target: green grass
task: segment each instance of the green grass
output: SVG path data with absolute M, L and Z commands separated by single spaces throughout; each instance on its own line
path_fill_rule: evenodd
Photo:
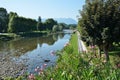
M 70 43 L 72 45 L 74 53 L 78 53 L 78 39 L 77 34 L 73 34 L 71 38 Z

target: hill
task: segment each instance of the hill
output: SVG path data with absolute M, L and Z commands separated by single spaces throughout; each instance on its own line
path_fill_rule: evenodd
M 70 24 L 77 24 L 77 21 L 71 18 L 52 18 L 55 20 L 59 23 L 63 23 Z M 46 19 L 44 18 L 42 19 L 43 23 Z

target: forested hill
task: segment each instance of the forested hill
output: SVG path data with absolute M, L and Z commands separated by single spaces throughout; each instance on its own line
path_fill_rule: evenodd
M 54 18 L 54 21 L 55 19 L 58 23 L 62 23 L 71 24 L 77 24 L 77 21 L 71 18 Z M 46 19 L 44 18 L 42 19 L 43 23 Z

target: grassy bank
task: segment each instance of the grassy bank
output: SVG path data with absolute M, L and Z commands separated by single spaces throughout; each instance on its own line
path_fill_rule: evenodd
M 44 31 L 42 32 L 38 31 L 35 31 L 31 32 L 25 32 L 17 33 L 17 35 L 19 35 L 23 37 L 37 37 L 41 36 L 45 34 L 46 34 L 48 33 Z
M 13 33 L 1 33 L 0 36 L 0 40 L 4 41 L 8 41 L 13 39 L 19 36 Z

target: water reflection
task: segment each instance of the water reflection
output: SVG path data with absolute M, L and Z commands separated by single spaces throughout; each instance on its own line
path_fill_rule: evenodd
M 4 52 L 9 53 L 10 53 L 14 55 L 15 56 L 19 56 L 29 51 L 31 51 L 37 48 L 37 44 L 39 44 L 41 47 L 43 43 L 44 44 L 53 45 L 59 38 L 63 38 L 65 34 L 62 33 L 60 34 L 49 35 L 45 36 L 45 35 L 40 37 L 28 38 L 24 38 L 17 40 L 6 42 L 0 41 L 0 53 L 6 53 Z
M 27 64 L 28 71 L 33 72 L 34 68 L 38 65 L 43 65 L 41 64 L 45 63 L 45 60 L 49 60 L 51 62 L 47 62 L 47 65 L 50 66 L 55 64 L 57 57 L 58 56 L 54 56 L 50 54 L 51 50 L 55 51 L 60 50 L 63 48 L 65 43 L 69 41 L 70 37 L 70 34 L 66 34 L 60 33 L 62 34 L 56 34 L 43 36 L 39 37 L 29 38 L 24 38 L 17 40 L 6 42 L 0 42 L 0 54 L 7 53 L 11 58 L 12 56 L 12 59 L 19 62 L 20 61 L 24 62 L 25 64 L 26 66 Z

